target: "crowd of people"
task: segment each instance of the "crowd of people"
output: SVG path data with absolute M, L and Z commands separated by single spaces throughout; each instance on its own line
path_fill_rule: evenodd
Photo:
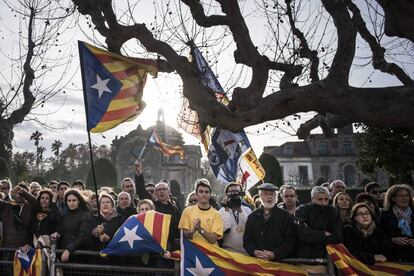
M 379 184 L 372 182 L 367 184 L 364 191 L 356 196 L 354 200 L 348 195 L 343 181 L 337 180 L 314 187 L 311 191 L 311 201 L 300 205 L 297 191 L 294 186 L 284 185 L 279 188 L 267 182 L 258 186 L 259 193 L 252 198 L 247 197 L 238 183 L 230 183 L 226 186 L 223 197 L 216 201 L 212 196 L 211 184 L 205 179 L 200 179 L 195 182 L 193 191 L 186 198 L 181 194 L 178 182 L 163 180 L 156 184 L 146 183 L 141 162 L 135 161 L 135 178 L 123 178 L 121 185 L 122 191 L 117 194 L 110 187 L 101 187 L 97 199 L 95 193 L 85 188 L 85 184 L 80 179 L 71 183 L 64 181 L 51 181 L 48 186 L 43 188 L 36 182 L 29 184 L 21 183 L 14 185 L 7 179 L 0 181 L 0 217 L 2 225 L 2 247 L 26 249 L 30 246 L 41 247 L 50 246 L 51 240 L 56 240 L 59 248 L 64 250 L 59 258 L 61 262 L 82 262 L 81 258 L 72 253 L 79 249 L 99 251 L 106 247 L 117 230 L 129 216 L 154 210 L 171 216 L 167 253 L 156 261 L 157 265 L 170 266 L 169 253 L 179 248 L 180 229 L 186 238 L 192 240 L 201 240 L 218 245 L 228 250 L 270 261 L 276 261 L 290 257 L 309 258 L 326 258 L 326 245 L 343 243 L 356 258 L 368 265 L 385 261 L 414 262 L 414 221 L 413 188 L 404 184 L 393 185 L 385 192 Z M 127 261 L 110 257 L 109 262 L 127 265 L 143 265 L 133 259 Z M 108 262 L 100 257 L 94 257 L 94 263 Z M 6 253 L 2 258 L 11 258 Z

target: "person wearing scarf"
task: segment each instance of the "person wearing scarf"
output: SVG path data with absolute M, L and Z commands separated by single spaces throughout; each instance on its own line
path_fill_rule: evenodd
M 88 247 L 91 250 L 95 251 L 99 251 L 105 248 L 115 234 L 118 229 L 122 224 L 124 220 L 123 216 L 119 215 L 115 207 L 115 202 L 112 196 L 107 193 L 102 193 L 99 197 L 99 215 L 92 217 L 90 224 L 90 243 Z M 95 261 L 98 263 L 108 263 L 108 261 L 112 264 L 119 264 L 119 259 L 117 258 L 102 259 L 101 257 L 97 257 Z
M 414 207 L 413 200 L 413 196 L 414 192 L 410 186 L 403 184 L 391 186 L 386 194 L 384 204 L 384 211 L 381 217 L 381 226 L 387 237 L 392 242 L 392 261 L 413 262 L 414 260 L 414 222 L 413 211 Z
M 374 214 L 367 204 L 363 203 L 358 203 L 351 209 L 351 223 L 344 227 L 344 244 L 349 251 L 353 255 L 362 262 L 368 265 L 373 265 L 377 262 L 385 262 L 387 259 L 385 255 L 388 255 L 388 251 L 391 245 L 380 228 L 376 226 L 374 219 Z

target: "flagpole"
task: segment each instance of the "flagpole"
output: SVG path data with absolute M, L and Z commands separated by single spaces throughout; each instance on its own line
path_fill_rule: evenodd
M 100 210 L 99 199 L 98 190 L 97 186 L 96 175 L 93 156 L 92 146 L 90 133 L 88 121 L 88 107 L 87 96 L 85 88 L 86 87 L 84 75 L 83 55 L 83 51 L 79 48 L 81 48 L 81 41 L 78 41 L 78 45 L 80 58 L 80 62 L 82 81 L 84 103 L 86 119 L 86 126 L 88 137 L 88 141 L 90 156 L 91 164 L 93 179 L 95 193 L 96 197 L 96 201 L 98 210 L 98 215 Z
M 154 128 L 150 133 L 146 140 L 144 145 L 139 155 L 138 160 L 141 160 L 147 146 L 149 138 L 151 137 L 154 131 Z

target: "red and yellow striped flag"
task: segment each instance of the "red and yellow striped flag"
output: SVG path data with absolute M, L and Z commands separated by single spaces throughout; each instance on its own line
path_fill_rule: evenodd
M 337 268 L 341 271 L 344 276 L 397 276 L 401 276 L 405 275 L 409 272 L 414 271 L 414 266 L 388 262 L 378 262 L 373 266 L 368 266 L 364 264 L 351 254 L 343 244 L 329 244 L 326 248 L 329 255 L 331 259 Z
M 181 159 L 184 159 L 185 154 L 185 150 L 181 146 L 177 145 L 170 145 L 166 143 L 163 142 L 156 129 L 154 128 L 151 135 L 148 140 L 147 143 L 151 145 L 157 149 L 163 154 L 166 156 L 177 154 L 179 155 Z
M 217 266 L 227 275 L 265 275 L 288 276 L 308 275 L 307 272 L 300 268 L 289 264 L 267 261 L 257 258 L 229 251 L 204 241 L 191 241 L 196 247 L 210 258 L 214 263 Z
M 128 58 L 93 46 L 79 41 L 79 50 L 81 63 L 83 86 L 87 116 L 88 130 L 95 133 L 103 132 L 112 128 L 126 121 L 130 121 L 140 114 L 145 106 L 145 104 L 142 100 L 144 86 L 146 81 L 147 73 L 157 76 L 157 66 L 156 61 L 152 60 L 133 58 Z
M 147 212 L 143 214 L 138 214 L 137 217 L 138 221 L 140 221 L 152 236 L 156 242 L 158 242 L 165 251 L 167 247 L 167 243 L 169 235 L 169 230 L 171 218 L 171 215 L 167 214 L 160 213 L 152 210 Z

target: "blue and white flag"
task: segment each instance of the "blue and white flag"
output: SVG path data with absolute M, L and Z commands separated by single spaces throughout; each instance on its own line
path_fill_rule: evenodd
M 234 133 L 230 131 L 216 128 L 212 131 L 211 143 L 209 147 L 208 158 L 212 169 L 218 180 L 228 183 L 236 181 L 239 166 L 238 165 L 241 155 L 250 148 L 250 143 L 244 131 L 242 132 Z
M 148 253 L 150 252 L 161 253 L 161 254 L 165 252 L 160 245 L 154 239 L 141 222 L 138 220 L 136 215 L 128 218 L 118 230 L 110 242 L 105 249 L 100 252 L 101 254 L 118 255 L 124 255 L 140 253 Z
M 181 245 L 180 276 L 220 276 L 225 275 L 221 269 L 217 266 L 214 263 L 207 255 L 198 249 L 191 242 L 186 239 L 182 237 L 181 240 Z
M 248 189 L 264 178 L 264 171 L 252 148 L 245 132 L 243 131 L 236 133 L 226 130 L 215 128 L 212 132 L 210 140 L 211 142 L 208 148 L 208 156 L 210 165 L 215 175 L 218 180 L 226 183 L 231 182 L 238 182 L 244 185 Z M 228 99 L 220 83 L 199 50 L 192 41 L 190 42 L 191 50 L 191 54 L 199 70 L 201 77 L 201 81 L 204 86 L 211 88 L 214 92 L 218 101 L 226 105 L 228 104 Z M 241 157 L 246 155 L 246 158 Z

